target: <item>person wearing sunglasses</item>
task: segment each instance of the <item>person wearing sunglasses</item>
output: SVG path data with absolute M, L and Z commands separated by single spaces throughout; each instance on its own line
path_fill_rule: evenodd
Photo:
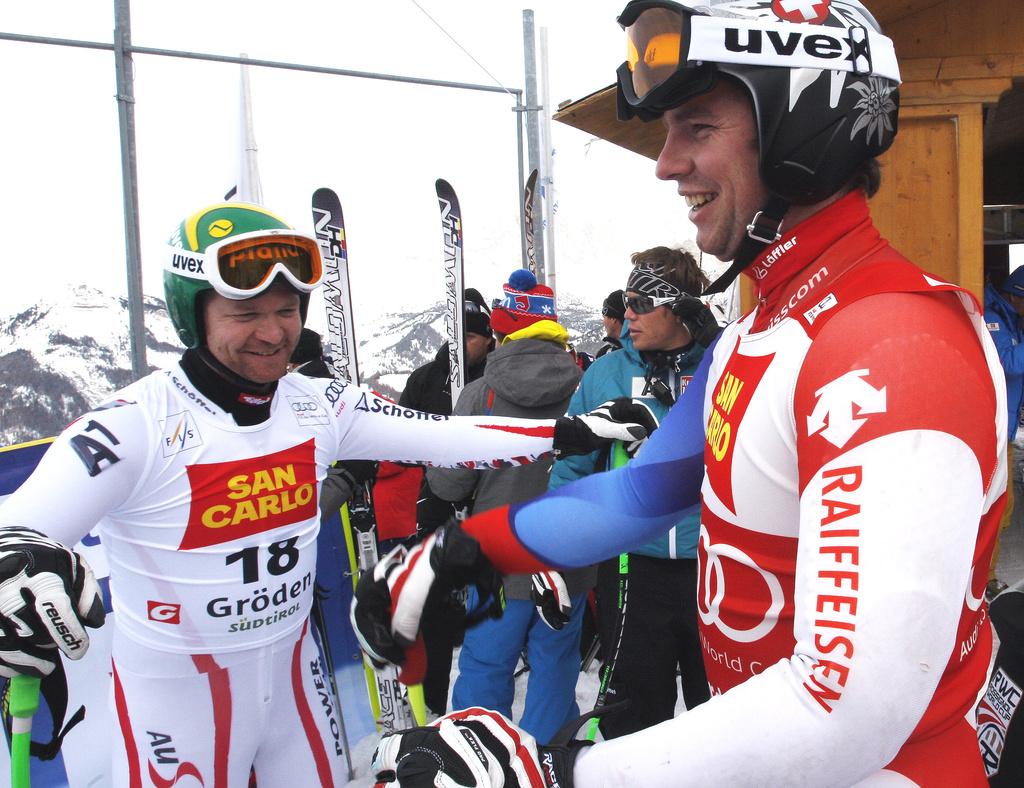
M 260 206 L 226 202 L 195 212 L 177 226 L 164 253 L 164 286 L 168 312 L 186 349 L 179 363 L 132 383 L 71 424 L 54 442 L 30 477 L 0 505 L 0 675 L 48 675 L 61 654 L 79 660 L 89 647 L 87 628 L 102 625 L 105 610 L 98 583 L 85 561 L 69 548 L 96 526 L 110 569 L 114 723 L 111 727 L 111 768 L 102 785 L 170 785 L 183 778 L 211 786 L 267 785 L 326 786 L 343 784 L 343 755 L 336 710 L 321 703 L 324 678 L 308 621 L 314 593 L 320 486 L 334 460 L 380 460 L 471 467 L 524 464 L 563 449 L 589 451 L 595 434 L 639 440 L 643 430 L 610 422 L 611 405 L 599 416 L 544 421 L 486 417 L 453 418 L 407 409 L 346 381 L 286 374 L 313 293 L 325 275 L 317 241 Z M 438 568 L 465 557 L 462 534 L 453 530 L 435 552 Z
M 605 740 L 628 734 L 673 717 L 679 685 L 687 708 L 692 708 L 710 698 L 697 629 L 697 549 L 700 516 L 694 511 L 682 517 L 664 533 L 627 553 L 601 562 L 598 569 L 597 610 L 600 636 L 609 677 L 605 696 L 608 703 L 629 699 L 629 707 L 601 718 L 600 728 Z M 659 246 L 632 254 L 625 290 L 616 291 L 625 321 L 621 350 L 603 356 L 587 370 L 567 409 L 568 415 L 587 412 L 594 405 L 619 396 L 639 397 L 661 420 L 685 388 L 719 329 L 706 306 L 688 294 L 699 292 L 709 283 L 693 256 L 684 250 Z M 612 467 L 609 451 L 559 459 L 551 470 L 550 489 L 558 489 L 575 480 Z M 610 509 L 605 516 L 614 520 L 620 513 Z
M 655 173 L 676 184 L 701 250 L 731 264 L 704 294 L 720 292 L 743 272 L 758 297 L 752 311 L 725 328 L 656 432 L 626 467 L 578 480 L 529 503 L 472 518 L 463 524 L 498 571 L 536 571 L 541 565 L 576 566 L 636 547 L 700 504 L 698 603 L 701 640 L 712 699 L 692 710 L 643 731 L 593 745 L 538 746 L 501 717 L 478 710 L 453 713 L 433 726 L 382 740 L 376 759 L 378 784 L 393 785 L 438 759 L 452 782 L 482 774 L 475 785 L 594 786 L 987 785 L 972 718 L 991 661 L 992 637 L 984 595 L 994 536 L 1006 497 L 1007 412 L 1001 369 L 974 296 L 932 276 L 894 250 L 874 227 L 867 204 L 880 182 L 876 160 L 896 138 L 900 76 L 894 46 L 858 0 L 682 2 L 633 0 L 618 18 L 626 33 L 627 58 L 616 73 L 619 116 L 660 123 L 666 132 Z

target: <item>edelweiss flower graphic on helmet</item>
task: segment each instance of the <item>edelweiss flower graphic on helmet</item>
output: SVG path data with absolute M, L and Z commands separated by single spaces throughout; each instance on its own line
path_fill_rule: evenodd
M 864 110 L 853 124 L 850 135 L 851 141 L 861 129 L 867 128 L 865 143 L 869 144 L 872 136 L 877 132 L 879 144 L 885 133 L 893 131 L 891 116 L 896 110 L 896 105 L 890 96 L 894 89 L 882 80 L 872 76 L 865 82 L 854 82 L 847 87 L 855 90 L 862 96 L 853 107 Z

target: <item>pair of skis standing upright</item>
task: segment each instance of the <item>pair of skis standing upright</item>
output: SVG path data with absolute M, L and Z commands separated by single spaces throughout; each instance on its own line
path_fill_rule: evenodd
M 321 248 L 324 264 L 324 298 L 327 322 L 327 344 L 330 368 L 336 377 L 358 384 L 359 376 L 343 212 L 338 196 L 330 189 L 320 188 L 312 196 L 312 215 L 316 236 Z M 452 407 L 465 385 L 464 313 L 461 210 L 454 190 L 446 181 L 438 179 L 436 187 L 441 215 L 445 270 L 446 306 L 445 326 L 450 354 Z M 364 668 L 372 712 L 379 731 L 384 734 L 426 723 L 426 708 L 421 684 L 406 688 L 399 683 L 397 667 L 387 666 L 375 671 L 364 657 Z M 362 572 L 370 570 L 378 560 L 377 526 L 373 506 L 371 482 L 360 484 L 341 513 L 354 586 Z M 333 660 L 325 637 L 323 645 L 327 671 L 333 679 Z
M 338 195 L 328 188 L 319 188 L 312 197 L 312 214 L 316 235 L 321 247 L 325 267 L 324 292 L 330 365 L 336 377 L 359 384 L 359 375 L 343 213 Z M 445 329 L 448 343 L 450 367 L 450 387 L 453 409 L 465 385 L 465 348 L 463 238 L 461 209 L 455 191 L 447 181 L 439 178 L 435 184 L 440 213 L 444 256 L 445 286 Z M 387 733 L 426 723 L 426 709 L 421 685 L 404 688 L 399 681 L 397 666 L 387 666 L 376 671 L 364 657 L 364 668 L 372 712 L 379 731 Z M 371 569 L 379 559 L 376 524 L 370 481 L 360 485 L 341 513 L 354 586 L 362 572 Z M 625 609 L 628 572 L 623 565 L 628 558 L 620 558 L 620 620 L 611 656 L 603 667 L 597 708 L 603 707 L 608 684 L 618 655 Z M 538 172 L 533 170 L 525 185 L 524 200 L 528 268 L 536 274 L 533 222 L 533 200 Z M 333 659 L 325 637 L 323 645 L 327 671 L 334 683 Z M 624 464 L 626 458 L 619 445 L 616 449 L 616 465 Z M 588 738 L 594 739 L 597 721 L 595 717 L 588 731 Z M 340 700 L 335 685 L 334 692 L 340 710 Z

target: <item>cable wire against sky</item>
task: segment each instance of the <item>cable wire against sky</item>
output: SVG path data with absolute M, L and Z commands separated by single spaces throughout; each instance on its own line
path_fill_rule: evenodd
M 443 33 L 461 50 L 490 78 L 501 88 L 511 95 L 513 95 L 511 91 L 481 63 L 453 36 L 447 30 L 447 29 L 431 16 L 429 12 L 425 9 L 415 0 L 409 0 L 415 6 Z

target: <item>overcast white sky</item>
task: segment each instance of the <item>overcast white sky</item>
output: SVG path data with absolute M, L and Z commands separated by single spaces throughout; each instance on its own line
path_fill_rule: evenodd
M 340 194 L 345 212 L 358 323 L 385 309 L 428 305 L 442 294 L 440 235 L 434 180 L 443 176 L 455 186 L 464 210 L 466 279 L 491 298 L 520 259 L 516 138 L 512 96 L 254 68 L 250 78 L 264 202 L 294 223 L 310 230 L 309 198 L 315 187 L 330 186 Z M 122 202 L 113 58 L 111 52 L 0 41 L 0 99 L 5 119 L 0 129 L 3 182 L 0 209 L 8 252 L 5 269 L 15 277 L 0 292 L 0 315 L 35 298 L 39 290 L 86 282 L 112 293 L 125 290 Z M 413 1 L 363 2 L 316 0 L 136 0 L 131 11 L 135 45 L 198 51 L 485 84 L 493 80 L 434 25 Z M 234 65 L 135 55 L 135 89 L 144 291 L 161 296 L 160 256 L 163 240 L 185 215 L 220 198 L 238 177 L 239 69 Z M 656 181 L 651 162 L 555 122 L 556 251 L 559 291 L 597 301 L 624 280 L 629 252 L 662 243 L 679 244 L 693 235 L 672 183 Z M 610 84 L 623 53 L 623 37 L 614 20 L 625 0 L 416 0 L 505 86 L 523 88 L 522 9 L 534 8 L 537 29 L 548 29 L 550 96 L 553 106 Z M 44 3 L 5 3 L 0 29 L 9 32 L 98 41 L 112 41 L 113 0 L 51 0 Z

